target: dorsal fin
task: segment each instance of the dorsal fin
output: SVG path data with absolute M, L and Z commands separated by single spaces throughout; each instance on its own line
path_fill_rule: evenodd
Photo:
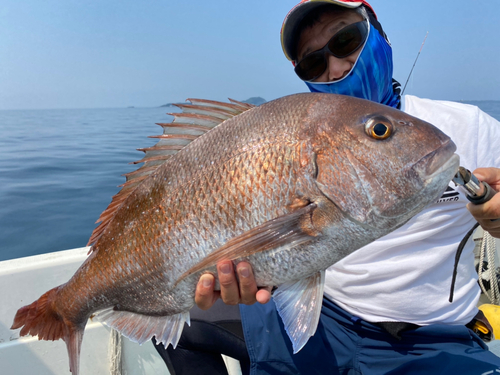
M 175 118 L 169 123 L 158 123 L 163 129 L 163 134 L 149 137 L 159 139 L 158 143 L 151 147 L 138 149 L 146 154 L 141 160 L 133 162 L 133 164 L 143 163 L 143 165 L 135 171 L 125 174 L 126 182 L 121 185 L 122 189 L 113 197 L 111 203 L 102 213 L 96 223 L 100 223 L 94 230 L 89 240 L 88 245 L 95 243 L 112 220 L 116 212 L 123 203 L 137 187 L 144 180 L 169 158 L 197 138 L 221 123 L 256 106 L 229 99 L 231 103 L 220 102 L 200 99 L 186 99 L 192 104 L 174 104 L 183 111 L 179 113 L 167 113 Z

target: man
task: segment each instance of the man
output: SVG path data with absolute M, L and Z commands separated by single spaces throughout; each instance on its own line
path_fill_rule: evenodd
M 323 308 L 320 322 L 316 333 L 299 353 L 292 355 L 290 343 L 272 302 L 268 288 L 258 290 L 249 264 L 241 262 L 234 268 L 232 262 L 220 262 L 217 269 L 222 292 L 213 292 L 214 277 L 203 274 L 197 287 L 196 302 L 201 309 L 208 309 L 220 296 L 226 304 L 251 304 L 240 308 L 247 349 L 252 362 L 251 373 L 260 374 L 296 373 L 309 374 L 416 374 L 429 373 L 452 374 L 478 374 L 500 373 L 500 361 L 466 325 L 476 318 L 479 293 L 473 262 L 472 243 L 466 245 L 459 263 L 453 303 L 448 300 L 455 255 L 460 241 L 476 221 L 494 237 L 500 238 L 500 214 L 500 193 L 487 203 L 472 207 L 461 193 L 458 201 L 443 201 L 432 204 L 403 227 L 348 256 L 327 270 Z M 449 102 L 434 101 L 408 96 L 400 98 L 398 84 L 392 78 L 392 50 L 374 11 L 366 1 L 342 0 L 304 0 L 289 12 L 283 24 L 281 37 L 284 54 L 292 62 L 297 74 L 313 92 L 328 92 L 356 96 L 398 108 L 440 127 L 456 143 L 462 166 L 475 171 L 475 175 L 500 191 L 500 155 L 496 143 L 500 136 L 500 123 L 475 107 Z M 236 282 L 235 272 L 240 281 Z

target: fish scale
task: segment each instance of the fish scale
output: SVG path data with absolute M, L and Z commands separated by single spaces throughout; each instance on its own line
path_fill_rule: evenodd
M 144 149 L 143 167 L 126 175 L 127 181 L 100 217 L 100 223 L 90 238 L 91 254 L 68 282 L 47 292 L 36 301 L 17 312 L 12 329 L 22 328 L 20 335 L 32 334 L 46 340 L 64 339 L 68 348 L 71 372 L 78 374 L 79 353 L 85 325 L 90 316 L 97 313 L 98 318 L 132 340 L 142 344 L 153 336 L 163 344 L 176 346 L 193 304 L 197 281 L 205 271 L 216 275 L 216 262 L 229 259 L 236 264 L 244 259 L 251 264 L 258 286 L 278 286 L 273 298 L 296 353 L 315 332 L 318 323 L 326 268 L 359 248 L 401 226 L 442 193 L 458 167 L 458 157 L 454 154 L 455 146 L 447 136 L 431 125 L 392 108 L 359 99 L 328 94 L 294 94 L 256 107 L 235 102 L 225 103 L 192 99 L 190 105 L 180 105 L 183 113 L 175 114 L 171 124 L 160 123 L 164 132 L 155 146 Z M 371 131 L 377 125 L 377 135 Z

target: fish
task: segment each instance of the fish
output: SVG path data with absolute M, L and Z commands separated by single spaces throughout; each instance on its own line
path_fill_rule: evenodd
M 316 331 L 319 319 L 326 269 L 352 252 L 400 227 L 441 195 L 458 169 L 459 161 L 455 145 L 449 137 L 434 126 L 396 109 L 361 99 L 333 94 L 302 93 L 287 96 L 256 106 L 234 101 L 227 103 L 189 98 L 171 123 L 160 123 L 164 130 L 157 144 L 146 149 L 139 169 L 126 175 L 127 181 L 98 220 L 99 224 L 91 235 L 89 255 L 69 281 L 48 291 L 33 303 L 17 310 L 11 330 L 21 328 L 20 335 L 37 335 L 40 340 L 64 340 L 68 350 L 71 373 L 78 375 L 81 343 L 87 321 L 93 316 L 140 345 L 155 336 L 159 344 L 176 346 L 194 303 L 196 285 L 202 273 L 210 273 L 217 277 L 216 264 L 220 260 L 249 261 L 259 286 L 277 286 L 273 298 L 296 354 Z

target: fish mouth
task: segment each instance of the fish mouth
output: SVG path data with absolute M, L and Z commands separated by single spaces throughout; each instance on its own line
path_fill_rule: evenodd
M 439 175 L 448 170 L 452 170 L 453 171 L 452 176 L 453 176 L 457 173 L 459 166 L 460 162 L 460 158 L 458 154 L 453 154 L 448 161 L 447 161 L 436 169 L 432 174 L 428 175 L 427 174 L 426 181 L 434 180 L 433 179 L 438 175 Z
M 456 146 L 450 139 L 444 146 L 439 148 L 428 154 L 421 159 L 411 168 L 413 172 L 417 174 L 422 180 L 427 181 L 431 180 L 438 175 L 451 168 L 453 169 L 453 175 L 458 171 L 459 163 L 459 156 L 455 154 Z

